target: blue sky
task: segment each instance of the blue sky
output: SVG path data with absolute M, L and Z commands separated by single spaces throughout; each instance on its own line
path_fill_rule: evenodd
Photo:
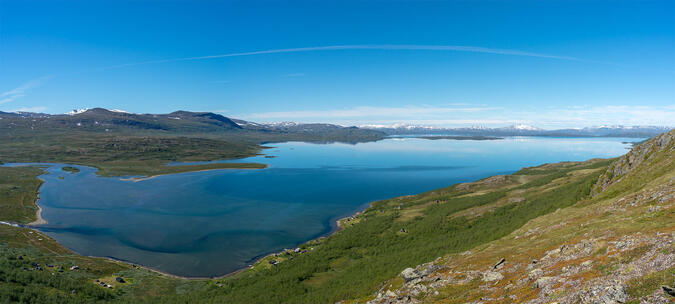
M 18 1 L 0 0 L 0 110 L 63 113 L 76 108 L 106 107 L 140 113 L 165 113 L 180 109 L 217 112 L 226 116 L 264 122 L 277 121 L 330 122 L 348 125 L 408 123 L 448 126 L 530 124 L 546 128 L 611 124 L 675 126 L 675 1 L 518 1 L 165 1 Z

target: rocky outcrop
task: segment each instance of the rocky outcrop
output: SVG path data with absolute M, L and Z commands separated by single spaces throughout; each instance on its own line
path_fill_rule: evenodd
M 596 195 L 603 191 L 613 184 L 621 180 L 627 174 L 644 163 L 649 161 L 653 157 L 660 154 L 659 152 L 666 151 L 669 153 L 675 152 L 675 129 L 671 131 L 661 134 L 643 143 L 634 146 L 631 151 L 617 159 L 614 163 L 612 163 L 605 173 L 599 177 L 598 181 L 592 191 L 592 195 Z
M 403 277 L 407 283 L 414 280 L 423 278 L 427 276 L 442 267 L 435 265 L 431 263 L 427 263 L 419 266 L 415 268 L 407 268 L 401 273 L 401 277 Z
M 625 286 L 620 284 L 603 286 L 600 285 L 596 286 L 592 286 L 588 292 L 581 299 L 581 303 L 605 304 L 626 303 L 629 297 L 625 290 Z
M 394 291 L 387 289 L 383 289 L 376 293 L 376 298 L 368 302 L 370 304 L 388 304 L 419 303 L 418 297 L 425 295 L 430 291 L 440 286 L 446 285 L 447 281 L 438 271 L 445 269 L 447 267 L 440 265 L 435 265 L 438 259 L 434 262 L 428 263 L 420 265 L 414 268 L 407 268 L 401 272 L 400 276 L 406 281 L 398 290 Z

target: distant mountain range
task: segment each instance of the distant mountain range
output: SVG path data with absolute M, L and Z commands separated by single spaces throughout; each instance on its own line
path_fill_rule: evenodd
M 200 112 L 178 111 L 166 114 L 137 114 L 115 109 L 110 110 L 101 108 L 77 109 L 64 114 L 49 114 L 26 112 L 0 112 L 0 118 L 33 118 L 29 121 L 33 125 L 46 124 L 53 126 L 88 128 L 109 128 L 128 127 L 140 129 L 145 129 L 175 131 L 217 131 L 243 129 L 257 131 L 313 132 L 321 132 L 348 129 L 360 129 L 356 127 L 346 127 L 330 124 L 285 122 L 281 123 L 270 123 L 264 124 L 229 118 L 219 114 L 208 112 Z
M 575 137 L 650 137 L 670 130 L 670 127 L 654 126 L 605 126 L 548 130 L 528 125 L 520 124 L 504 127 L 492 128 L 477 126 L 473 127 L 451 128 L 402 124 L 388 125 L 366 125 L 346 127 L 334 124 L 286 122 L 274 123 L 259 123 L 229 118 L 219 114 L 208 112 L 177 111 L 166 114 L 137 114 L 115 109 L 92 108 L 94 109 L 80 109 L 57 115 L 27 112 L 0 112 L 0 127 L 15 128 L 28 127 L 33 128 L 66 129 L 71 128 L 90 131 L 112 131 L 128 129 L 151 130 L 182 133 L 203 132 L 246 131 L 263 134 L 281 134 L 316 135 L 346 138 L 351 136 L 361 138 L 380 139 L 387 135 L 425 135 L 478 136 L 542 136 Z
M 362 125 L 361 128 L 382 131 L 389 135 L 402 135 L 437 134 L 461 136 L 540 136 L 563 137 L 651 137 L 658 134 L 669 131 L 671 127 L 653 126 L 605 126 L 548 130 L 543 129 L 532 126 L 521 124 L 504 127 L 492 128 L 482 127 L 445 128 L 441 127 L 398 124 L 390 126 L 378 125 Z
M 261 142 L 296 141 L 331 142 L 335 141 L 352 143 L 378 140 L 387 136 L 383 132 L 376 130 L 317 123 L 274 123 L 264 124 L 229 118 L 219 114 L 208 112 L 200 112 L 178 111 L 166 114 L 139 114 L 131 113 L 121 110 L 111 110 L 100 108 L 74 110 L 64 114 L 50 114 L 26 112 L 0 112 L 0 131 L 11 132 L 47 132 L 70 131 L 122 133 L 140 135 L 145 133 L 173 135 L 191 135 L 198 134 L 225 135 L 229 138 L 248 139 Z

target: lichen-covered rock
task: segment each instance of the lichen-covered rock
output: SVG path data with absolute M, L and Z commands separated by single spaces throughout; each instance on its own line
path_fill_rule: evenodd
M 494 271 L 487 271 L 483 276 L 483 281 L 489 282 L 496 281 L 503 279 L 504 277 L 501 273 Z
M 534 286 L 536 288 L 543 288 L 554 284 L 557 283 L 558 279 L 554 277 L 541 277 L 537 279 L 536 280 Z
M 411 268 L 407 268 L 401 272 L 401 277 L 405 279 L 406 282 L 410 281 L 419 277 L 420 277 L 418 273 L 415 269 Z
M 544 273 L 543 270 L 539 269 L 535 269 L 531 271 L 530 271 L 528 275 L 528 279 L 531 280 L 535 280 L 543 276 Z
M 407 268 L 402 271 L 400 275 L 404 278 L 407 283 L 414 280 L 423 278 L 440 269 L 444 267 L 440 266 L 431 263 L 427 263 L 418 266 L 415 268 Z
M 628 296 L 623 285 L 610 285 L 608 286 L 593 286 L 589 293 L 590 297 L 584 299 L 581 301 L 585 303 L 600 304 L 609 304 L 624 303 L 628 301 Z

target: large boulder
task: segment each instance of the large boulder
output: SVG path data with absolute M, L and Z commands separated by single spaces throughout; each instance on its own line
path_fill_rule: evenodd
M 406 282 L 413 280 L 420 277 L 419 273 L 414 269 L 412 268 L 407 268 L 401 272 L 401 277 L 403 277 L 404 278 Z
M 419 266 L 415 268 L 407 268 L 402 271 L 401 275 L 405 280 L 407 282 L 417 279 L 425 277 L 429 275 L 435 271 L 443 267 L 435 265 L 428 263 Z
M 489 271 L 485 273 L 483 277 L 483 281 L 489 282 L 496 281 L 503 279 L 504 277 L 501 273 L 494 271 Z
M 628 299 L 628 295 L 623 285 L 617 284 L 618 285 L 600 286 L 595 286 L 591 287 L 590 292 L 590 299 L 586 302 L 597 304 L 606 304 L 625 303 Z

